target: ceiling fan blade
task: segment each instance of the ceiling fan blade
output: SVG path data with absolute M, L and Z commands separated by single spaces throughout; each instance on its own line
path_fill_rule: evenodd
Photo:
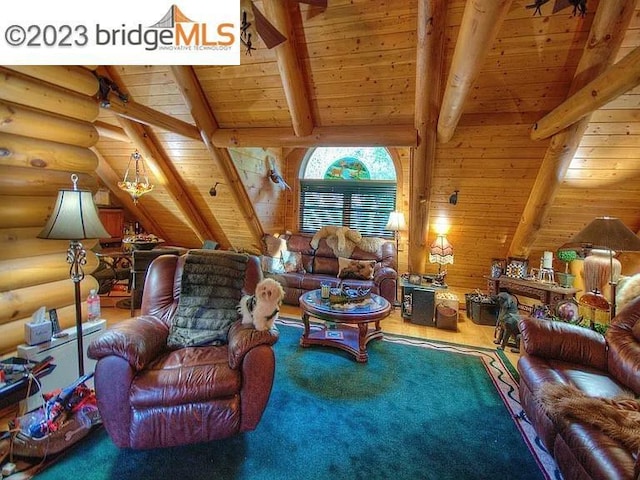
M 314 6 L 326 8 L 327 6 L 328 0 L 298 0 L 298 3 L 302 3 Z
M 569 0 L 556 0 L 552 13 L 557 13 L 557 12 L 566 8 L 570 6 L 571 4 Z
M 256 30 L 261 39 L 265 43 L 266 47 L 270 49 L 282 43 L 287 40 L 285 36 L 280 33 L 266 18 L 252 2 L 252 10 L 255 21 Z

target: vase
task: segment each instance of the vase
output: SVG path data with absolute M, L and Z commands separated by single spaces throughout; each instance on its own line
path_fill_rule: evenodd
M 558 280 L 560 286 L 566 288 L 572 288 L 574 283 L 575 277 L 575 275 L 568 273 L 560 272 L 556 272 L 555 274 Z

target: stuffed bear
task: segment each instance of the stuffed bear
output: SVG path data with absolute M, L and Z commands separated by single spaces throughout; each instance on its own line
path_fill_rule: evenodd
M 520 332 L 518 326 L 519 316 L 517 299 L 513 296 L 506 292 L 501 292 L 495 297 L 499 306 L 498 323 L 497 328 L 498 332 L 495 342 L 499 344 L 499 349 L 504 349 L 507 345 L 512 336 L 517 345 L 519 341 Z M 514 353 L 519 353 L 519 348 L 517 347 L 510 350 Z
M 347 244 L 347 240 L 349 240 L 355 244 L 357 244 L 362 240 L 362 235 L 358 232 L 349 228 L 350 227 L 329 225 L 323 227 L 315 234 L 310 243 L 313 248 L 317 250 L 320 239 L 335 236 L 337 239 L 337 248 L 340 253 L 346 251 Z

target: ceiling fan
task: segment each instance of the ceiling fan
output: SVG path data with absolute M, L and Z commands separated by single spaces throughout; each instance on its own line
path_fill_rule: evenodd
M 242 18 L 241 35 L 243 38 L 243 43 L 247 49 L 249 55 L 253 48 L 252 44 L 250 28 L 254 26 L 257 33 L 268 49 L 270 49 L 284 42 L 286 38 L 266 17 L 257 7 L 253 0 L 242 0 L 241 4 L 242 12 Z M 294 0 L 298 3 L 306 4 L 317 7 L 326 8 L 328 0 Z

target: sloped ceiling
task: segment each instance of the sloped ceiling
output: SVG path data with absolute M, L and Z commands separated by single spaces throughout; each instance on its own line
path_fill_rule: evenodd
M 101 137 L 96 149 L 101 158 L 100 178 L 129 210 L 171 243 L 198 247 L 205 238 L 217 238 L 223 245 L 246 249 L 256 245 L 261 232 L 288 229 L 295 220 L 296 191 L 283 190 L 266 180 L 269 156 L 294 184 L 302 149 L 320 145 L 386 145 L 395 151 L 403 163 L 405 191 L 399 206 L 411 218 L 406 257 L 412 269 L 422 269 L 432 221 L 445 216 L 451 226 L 449 237 L 456 250 L 456 265 L 450 269 L 450 283 L 468 287 L 479 287 L 493 257 L 523 255 L 538 259 L 542 250 L 555 250 L 597 215 L 619 216 L 634 232 L 640 230 L 640 89 L 634 84 L 593 113 L 580 130 L 568 136 L 532 139 L 532 126 L 612 63 L 634 53 L 640 45 L 640 8 L 637 1 L 589 0 L 585 17 L 573 15 L 571 7 L 552 14 L 554 0 L 542 6 L 540 16 L 527 6 L 534 1 L 473 0 L 329 0 L 327 9 L 298 4 L 265 0 L 255 4 L 284 31 L 294 32 L 285 44 L 269 50 L 259 41 L 250 55 L 242 54 L 241 66 L 99 66 L 97 72 L 113 79 L 132 101 L 102 109 L 98 123 Z M 114 185 L 125 171 L 131 151 L 147 147 L 157 187 L 135 207 Z M 620 46 L 602 45 L 615 42 L 596 37 L 601 30 L 620 40 Z M 448 203 L 449 195 L 457 188 L 460 200 L 455 207 Z M 606 59 L 593 59 L 604 47 L 614 50 Z M 208 194 L 215 182 L 223 183 L 216 198 Z M 614 18 L 596 20 L 596 12 Z

